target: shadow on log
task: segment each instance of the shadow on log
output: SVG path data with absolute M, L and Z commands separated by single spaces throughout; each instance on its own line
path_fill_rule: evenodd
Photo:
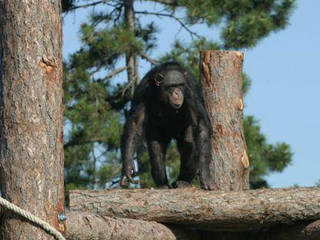
M 205 231 L 199 232 L 199 239 L 203 240 L 207 239 L 222 240 L 230 239 L 241 240 L 320 240 L 320 221 L 310 223 L 309 222 L 303 223 L 299 223 L 291 225 L 281 225 L 267 229 L 259 231 L 247 232 L 215 232 Z

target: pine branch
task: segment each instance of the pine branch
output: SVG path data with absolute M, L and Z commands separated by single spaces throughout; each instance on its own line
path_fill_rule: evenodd
M 185 29 L 191 36 L 193 40 L 194 35 L 195 36 L 198 38 L 201 38 L 201 36 L 195 32 L 190 29 L 181 19 L 177 17 L 172 14 L 161 13 L 157 12 L 141 11 L 135 11 L 135 14 L 139 14 L 152 15 L 160 17 L 168 17 L 173 19 L 180 24 L 183 29 Z
M 178 6 L 177 0 L 144 0 L 146 1 L 150 1 L 155 2 L 166 5 L 173 6 Z
M 127 66 L 125 66 L 120 68 L 119 68 L 113 71 L 104 77 L 103 80 L 106 80 L 111 78 L 127 69 Z
M 68 148 L 69 147 L 83 145 L 88 144 L 92 144 L 98 142 L 103 142 L 106 140 L 103 138 L 98 137 L 94 138 L 85 140 L 73 139 L 70 141 L 64 144 L 64 149 Z
M 115 17 L 113 17 L 113 22 L 115 26 L 116 24 L 119 20 L 121 16 L 122 10 L 122 9 L 124 5 L 123 3 L 119 3 L 115 5 L 113 5 L 114 9 L 111 11 L 110 16 L 113 16 L 114 13 L 117 13 Z
M 137 81 L 131 81 L 129 82 L 128 82 L 124 88 L 121 93 L 121 97 L 124 97 L 127 91 L 131 88 L 133 88 L 136 82 Z
M 100 1 L 99 1 L 91 3 L 81 5 L 70 7 L 72 8 L 68 9 L 68 11 L 72 11 L 80 8 L 86 8 L 94 6 L 105 3 L 109 2 L 111 0 L 102 0 Z
M 159 64 L 159 61 L 156 60 L 150 57 L 146 54 L 142 52 L 139 53 L 139 54 L 141 58 L 146 60 L 152 64 L 155 65 Z

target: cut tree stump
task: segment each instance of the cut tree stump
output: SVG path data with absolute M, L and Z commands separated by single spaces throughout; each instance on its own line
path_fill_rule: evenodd
M 242 93 L 242 75 L 243 53 L 236 51 L 222 51 L 208 50 L 201 52 L 200 63 L 200 67 L 202 92 L 206 108 L 208 112 L 212 126 L 213 131 L 212 146 L 212 158 L 209 166 L 212 177 L 211 184 L 214 189 L 226 191 L 239 191 L 249 189 L 249 162 L 244 134 L 243 123 L 243 111 L 244 107 Z
M 266 189 L 235 192 L 205 191 L 193 188 L 170 190 L 137 189 L 111 190 L 102 190 L 98 191 L 88 190 L 73 190 L 70 194 L 70 209 L 78 211 L 89 211 L 104 216 L 128 218 L 149 221 L 155 221 L 161 223 L 170 223 L 190 226 L 199 229 L 214 231 L 248 231 L 259 230 L 263 228 L 267 228 L 281 224 L 294 224 L 303 221 L 314 221 L 320 219 L 320 187 L 311 187 L 308 188 Z

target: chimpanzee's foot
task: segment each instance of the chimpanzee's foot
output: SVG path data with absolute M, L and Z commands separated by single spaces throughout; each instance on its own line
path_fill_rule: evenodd
M 172 188 L 188 188 L 192 187 L 192 184 L 188 182 L 182 180 L 178 180 L 172 183 Z

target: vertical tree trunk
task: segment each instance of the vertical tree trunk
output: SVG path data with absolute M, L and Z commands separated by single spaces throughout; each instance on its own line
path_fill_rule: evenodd
M 63 107 L 62 102 L 62 55 L 61 8 L 60 1 L 52 0 L 31 1 L 27 0 L 12 1 L 8 0 L 0 0 L 0 50 L 1 54 L 0 65 L 0 99 L 1 113 L 0 117 L 1 183 L 2 196 L 13 203 L 43 219 L 60 231 L 64 232 L 64 225 L 58 223 L 57 214 L 64 211 L 63 169 L 64 165 L 63 147 L 62 116 Z M 4 211 L 4 216 L 0 238 L 8 240 L 52 239 L 52 237 L 36 226 L 9 211 Z
M 133 97 L 134 90 L 137 85 L 137 61 L 136 57 L 133 53 L 132 51 L 126 53 L 126 62 L 127 70 L 128 82 L 131 86 L 130 90 L 131 89 L 130 93 Z M 124 15 L 125 19 L 124 19 L 129 31 L 133 33 L 134 33 L 135 29 L 135 25 L 134 6 L 134 0 L 123 0 L 124 4 L 124 11 L 125 11 Z
M 212 142 L 212 160 L 210 166 L 214 178 L 212 180 L 219 190 L 232 191 L 239 191 L 249 188 L 249 162 L 246 150 L 246 144 L 244 136 L 243 123 L 243 112 L 242 83 L 242 72 L 243 54 L 236 51 L 202 51 L 201 56 L 200 65 L 202 90 L 206 107 L 208 111 L 213 128 L 214 134 Z

